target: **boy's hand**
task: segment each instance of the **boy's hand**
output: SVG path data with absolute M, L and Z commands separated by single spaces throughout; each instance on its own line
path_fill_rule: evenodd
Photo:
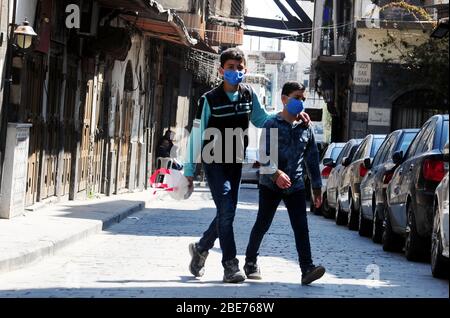
M 298 121 L 302 121 L 304 126 L 308 127 L 310 125 L 311 121 L 310 117 L 306 112 L 302 112 L 297 116 L 296 120 Z
M 286 189 L 290 187 L 291 186 L 291 182 L 289 176 L 283 172 L 281 171 L 280 171 L 275 183 L 276 183 L 277 186 L 282 189 Z
M 322 204 L 322 196 L 321 189 L 313 189 L 313 193 L 314 207 L 316 208 L 320 208 Z

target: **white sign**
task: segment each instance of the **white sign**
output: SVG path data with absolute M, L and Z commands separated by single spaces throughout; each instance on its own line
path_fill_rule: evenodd
M 369 110 L 368 121 L 368 125 L 375 126 L 390 126 L 391 109 L 385 108 L 370 108 Z
M 356 85 L 370 85 L 371 77 L 371 65 L 372 64 L 368 63 L 355 62 L 354 69 L 353 83 Z
M 354 112 L 358 112 L 367 113 L 368 111 L 368 103 L 352 103 L 352 107 L 351 111 Z

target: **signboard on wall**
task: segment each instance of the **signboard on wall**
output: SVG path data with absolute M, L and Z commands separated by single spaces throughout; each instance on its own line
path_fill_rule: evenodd
M 367 113 L 368 111 L 368 103 L 354 103 L 356 102 L 352 103 L 352 107 L 351 111 L 354 112 Z
M 387 108 L 370 108 L 369 110 L 368 121 L 368 125 L 373 126 L 390 126 L 391 109 Z
M 371 77 L 371 63 L 367 63 L 355 62 L 354 67 L 354 69 L 353 84 L 358 85 L 366 86 L 370 85 Z

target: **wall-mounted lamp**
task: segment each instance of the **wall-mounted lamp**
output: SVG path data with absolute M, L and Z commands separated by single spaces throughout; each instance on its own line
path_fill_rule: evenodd
M 18 26 L 14 32 L 15 36 L 15 43 L 20 49 L 25 50 L 29 48 L 31 46 L 33 38 L 37 36 L 37 35 L 34 30 L 30 25 L 29 27 L 29 23 L 26 18 L 25 19 L 22 25 Z

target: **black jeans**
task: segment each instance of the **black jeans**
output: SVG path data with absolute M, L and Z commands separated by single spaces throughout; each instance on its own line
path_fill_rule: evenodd
M 209 227 L 204 233 L 197 246 L 201 252 L 211 249 L 214 245 L 215 240 L 219 238 L 220 244 L 222 251 L 222 264 L 227 261 L 236 258 L 236 248 L 233 229 L 233 223 L 235 215 L 241 179 L 242 164 L 221 164 L 214 163 L 210 164 L 204 164 L 204 168 L 208 184 L 218 212 Z
M 300 267 L 303 272 L 313 264 L 312 262 L 306 211 L 306 202 L 305 191 L 301 190 L 288 195 L 276 192 L 263 185 L 260 185 L 259 196 L 259 208 L 257 218 L 251 232 L 249 241 L 246 252 L 246 261 L 252 262 L 256 262 L 258 251 L 262 241 L 263 237 L 270 227 L 279 203 L 283 200 L 287 208 L 292 228 L 294 232 Z

